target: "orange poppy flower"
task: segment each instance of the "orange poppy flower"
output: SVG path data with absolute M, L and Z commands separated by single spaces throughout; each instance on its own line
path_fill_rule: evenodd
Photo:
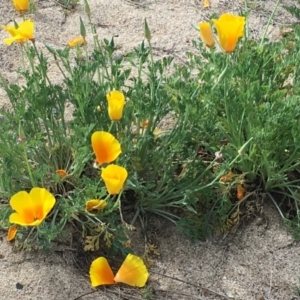
M 104 163 L 109 163 L 117 159 L 118 157 L 121 153 L 121 146 L 118 140 L 111 134 L 107 132 L 101 131 L 97 131 L 92 134 L 91 141 L 93 150 L 96 156 L 96 160 L 99 165 L 103 164 Z
M 199 24 L 199 28 L 200 36 L 203 42 L 207 47 L 211 48 L 215 45 L 215 41 L 212 30 L 211 25 L 210 26 L 209 22 L 202 22 L 200 23 Z
M 108 103 L 108 113 L 111 120 L 116 121 L 120 120 L 122 118 L 124 105 L 125 105 L 125 98 L 123 93 L 119 91 L 115 90 L 107 94 L 106 96 Z
M 238 41 L 239 38 L 244 37 L 245 17 L 232 15 L 230 14 L 222 14 L 219 19 L 212 19 L 212 21 L 216 27 L 219 40 L 221 46 L 226 53 L 230 53 L 233 52 L 237 45 Z
M 23 12 L 27 10 L 28 10 L 29 6 L 29 0 L 13 0 L 13 3 L 15 7 L 15 9 L 21 12 Z
M 17 224 L 23 226 L 38 226 L 44 220 L 55 204 L 56 201 L 54 196 L 48 191 L 44 188 L 35 187 L 28 193 L 25 191 L 21 191 L 12 196 L 10 200 L 10 204 L 12 208 L 15 212 L 10 215 L 9 220 L 10 223 Z
M 107 189 L 108 193 L 111 195 L 119 194 L 123 188 L 125 182 L 127 178 L 128 174 L 126 169 L 120 166 L 112 164 L 111 164 L 106 167 L 107 168 L 102 168 L 101 177 L 103 179 Z

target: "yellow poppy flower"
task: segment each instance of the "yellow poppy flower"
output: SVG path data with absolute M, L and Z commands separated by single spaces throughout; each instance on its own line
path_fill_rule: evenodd
M 118 157 L 121 153 L 121 146 L 118 140 L 111 134 L 107 132 L 101 131 L 97 131 L 92 134 L 91 141 L 93 150 L 96 156 L 96 160 L 99 165 L 103 164 L 104 163 L 109 163 L 117 159 Z
M 209 22 L 202 22 L 198 24 L 200 25 L 199 26 L 200 36 L 203 42 L 206 46 L 210 48 L 214 46 L 215 44 L 215 42 L 211 26 L 210 26 Z
M 125 105 L 125 98 L 123 93 L 119 91 L 115 90 L 113 91 L 112 91 L 106 95 L 108 103 L 108 113 L 111 120 L 116 121 L 120 120 L 122 118 L 124 105 Z
M 233 52 L 237 45 L 238 40 L 240 37 L 244 37 L 245 17 L 232 15 L 230 14 L 222 14 L 218 20 L 214 19 L 212 19 L 212 21 L 216 27 L 219 40 L 221 46 L 226 53 L 230 53 Z
M 16 10 L 23 12 L 27 10 L 28 10 L 29 6 L 29 0 L 13 0 L 13 4 L 14 4 Z
M 23 43 L 26 42 L 27 39 L 19 35 L 15 26 L 8 26 L 2 25 L 2 28 L 9 33 L 12 37 L 10 38 L 4 39 L 4 43 L 8 45 L 9 45 L 15 41 L 19 43 Z
M 34 38 L 34 23 L 30 20 L 26 20 L 18 24 L 17 32 L 22 36 L 28 39 L 29 40 L 33 40 Z
M 122 189 L 125 182 L 127 178 L 128 174 L 126 169 L 120 166 L 119 166 L 112 164 L 105 167 L 107 168 L 102 168 L 101 177 L 103 179 L 107 189 L 108 193 L 111 195 L 119 194 Z
M 7 237 L 7 241 L 9 242 L 15 239 L 16 234 L 18 230 L 18 226 L 17 225 L 13 225 L 9 227 Z
M 138 287 L 144 287 L 148 279 L 149 275 L 148 271 L 143 261 L 140 257 L 130 254 L 129 253 L 114 278 L 114 281 L 118 283 L 124 283 L 131 286 Z
M 100 285 L 108 285 L 115 284 L 113 271 L 109 265 L 108 261 L 103 257 L 99 257 L 93 261 L 91 265 L 89 274 L 90 274 L 91 284 L 94 288 Z
M 29 193 L 23 191 L 19 192 L 12 196 L 10 200 L 10 205 L 15 212 L 10 215 L 9 220 L 10 223 L 17 224 L 23 226 L 36 226 L 40 224 L 44 220 L 55 204 L 55 198 L 50 192 L 43 188 L 34 187 Z
M 101 210 L 105 208 L 107 204 L 108 203 L 104 200 L 92 199 L 93 200 L 88 200 L 86 203 L 86 210 L 90 212 L 94 210 Z
M 8 32 L 13 37 L 4 39 L 4 43 L 8 45 L 10 45 L 14 42 L 23 43 L 27 40 L 34 40 L 34 24 L 31 20 L 27 20 L 22 22 L 20 22 L 17 29 L 15 26 L 7 26 L 3 25 L 2 28 Z
M 82 36 L 79 37 L 77 37 L 69 41 L 68 41 L 67 45 L 72 48 L 76 47 L 77 46 L 82 46 L 88 43 L 86 41 Z

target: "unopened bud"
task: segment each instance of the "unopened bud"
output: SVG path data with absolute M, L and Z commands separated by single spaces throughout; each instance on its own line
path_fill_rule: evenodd
M 80 32 L 81 36 L 85 39 L 86 35 L 86 31 L 85 26 L 80 16 Z
M 90 16 L 90 8 L 88 3 L 87 0 L 84 0 L 84 11 L 89 18 Z
M 145 38 L 146 38 L 149 43 L 151 39 L 151 34 L 146 18 L 144 21 L 144 30 Z

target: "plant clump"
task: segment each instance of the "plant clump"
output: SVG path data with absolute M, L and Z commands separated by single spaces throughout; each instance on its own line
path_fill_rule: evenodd
M 145 40 L 124 57 L 115 57 L 116 46 L 114 40 L 99 40 L 91 18 L 88 2 L 84 0 L 84 9 L 91 24 L 88 30 L 80 18 L 80 35 L 67 42 L 65 47 L 58 49 L 46 44 L 46 49 L 54 59 L 63 78 L 60 84 L 53 83 L 48 76 L 48 60 L 41 49 L 36 46 L 34 35 L 34 22 L 25 18 L 33 3 L 23 0 L 14 0 L 13 4 L 25 20 L 1 27 L 11 36 L 4 39 L 5 44 L 17 43 L 21 55 L 28 63 L 21 65 L 19 72 L 26 84 L 20 85 L 6 81 L 4 75 L 0 74 L 0 81 L 8 96 L 12 109 L 0 108 L 2 129 L 0 133 L 0 189 L 2 201 L 0 205 L 0 227 L 8 231 L 7 239 L 25 247 L 29 245 L 46 248 L 65 231 L 67 224 L 73 224 L 84 237 L 84 250 L 127 255 L 119 271 L 114 275 L 106 258 L 101 256 L 92 262 L 90 272 L 92 286 L 121 283 L 141 287 L 146 284 L 149 274 L 143 259 L 131 253 L 128 231 L 141 224 L 147 232 L 147 219 L 152 213 L 165 218 L 177 226 L 181 232 L 193 240 L 206 238 L 213 233 L 228 231 L 247 213 L 247 203 L 270 199 L 296 237 L 300 236 L 299 204 L 300 156 L 300 114 L 298 81 L 300 74 L 298 63 L 300 50 L 298 41 L 300 34 L 299 26 L 293 26 L 293 33 L 276 42 L 267 42 L 264 35 L 259 42 L 247 37 L 247 16 L 226 13 L 198 25 L 200 39 L 195 36 L 193 53 L 188 53 L 185 64 L 177 65 L 171 56 L 158 59 L 153 56 L 152 35 L 146 19 L 144 23 Z M 163 128 L 160 123 L 171 116 L 173 120 L 171 128 Z M 65 113 L 69 103 L 74 108 L 71 119 L 67 119 Z M 87 34 L 93 37 L 93 46 L 87 43 Z

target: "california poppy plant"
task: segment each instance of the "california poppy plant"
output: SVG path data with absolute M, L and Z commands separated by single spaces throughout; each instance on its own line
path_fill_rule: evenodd
M 13 24 L 13 26 L 6 26 L 4 25 L 1 27 L 9 33 L 13 37 L 4 39 L 4 43 L 8 45 L 10 45 L 14 42 L 23 43 L 27 40 L 34 40 L 34 23 L 30 20 L 29 20 L 28 20 L 18 23 L 16 28 Z
M 199 24 L 199 28 L 200 36 L 203 42 L 206 46 L 210 48 L 214 46 L 215 44 L 215 42 L 211 26 L 209 23 L 210 22 L 202 22 L 200 23 Z
M 103 164 L 104 163 L 109 163 L 117 159 L 118 157 L 121 153 L 121 146 L 118 140 L 111 134 L 107 132 L 101 131 L 97 131 L 92 134 L 91 141 L 93 150 L 96 156 L 96 160 L 99 165 Z
M 29 0 L 13 0 L 13 3 L 15 7 L 15 9 L 21 12 L 23 12 L 27 10 L 28 10 L 29 6 Z
M 126 169 L 122 167 L 117 165 L 112 164 L 105 167 L 107 168 L 102 168 L 101 177 L 103 179 L 106 186 L 107 190 L 110 195 L 115 195 L 120 193 L 123 188 L 125 182 L 127 178 L 128 174 Z
M 122 118 L 124 105 L 125 105 L 125 98 L 123 93 L 119 91 L 115 90 L 107 94 L 106 96 L 108 103 L 108 114 L 111 120 L 116 121 L 120 120 Z
M 67 45 L 71 48 L 73 48 L 77 46 L 82 46 L 88 43 L 86 41 L 82 36 L 79 37 L 77 37 L 69 41 L 68 41 Z
M 55 204 L 56 201 L 54 196 L 48 191 L 44 188 L 35 187 L 28 193 L 24 191 L 19 192 L 12 196 L 10 200 L 10 205 L 15 212 L 10 215 L 9 220 L 10 223 L 17 224 L 23 226 L 38 226 L 44 220 Z
M 212 19 L 212 21 L 216 28 L 219 39 L 220 44 L 223 49 L 226 53 L 230 53 L 233 52 L 237 45 L 239 37 L 244 37 L 245 17 L 232 15 L 230 14 L 222 14 L 219 19 Z
M 128 254 L 122 265 L 115 276 L 113 274 L 108 262 L 105 257 L 100 257 L 93 261 L 90 268 L 90 277 L 92 286 L 95 287 L 102 285 L 110 285 L 118 283 L 124 283 L 131 286 L 138 287 L 144 287 L 148 279 L 149 275 L 148 271 L 143 261 L 140 257 L 130 254 Z

